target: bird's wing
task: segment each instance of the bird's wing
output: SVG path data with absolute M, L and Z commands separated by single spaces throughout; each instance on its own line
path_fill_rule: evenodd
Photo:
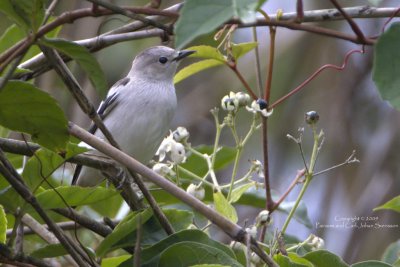
M 97 111 L 97 112 L 103 121 L 107 116 L 113 109 L 116 105 L 118 98 L 118 94 L 119 96 L 118 88 L 121 86 L 125 86 L 130 80 L 127 76 L 119 81 L 114 84 L 109 91 L 108 95 L 105 100 L 101 102 Z M 79 177 L 80 173 L 82 169 L 82 165 L 77 165 L 75 169 L 75 170 L 71 184 L 71 185 L 75 185 Z M 92 123 L 88 131 L 92 134 L 96 133 L 97 128 L 96 124 Z

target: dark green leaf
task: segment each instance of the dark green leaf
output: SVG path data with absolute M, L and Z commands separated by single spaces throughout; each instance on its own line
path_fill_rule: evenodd
M 190 266 L 191 267 L 229 267 L 228 265 L 212 264 L 198 264 Z
M 160 225 L 157 219 L 153 216 L 148 220 L 144 223 L 142 230 L 142 238 L 141 245 L 151 245 L 156 243 L 168 237 L 164 229 Z M 193 213 L 189 211 L 173 209 L 164 209 L 163 211 L 168 220 L 171 224 L 176 232 L 183 230 L 188 228 L 193 221 Z M 131 232 L 118 242 L 112 246 L 111 250 L 128 246 L 130 246 L 135 243 L 136 239 L 136 232 Z
M 104 95 L 108 88 L 107 81 L 101 67 L 98 62 L 92 54 L 84 47 L 73 42 L 62 39 L 57 39 L 52 39 L 42 40 L 42 43 L 47 46 L 55 49 L 59 51 L 68 56 L 77 62 L 82 69 L 86 72 L 94 87 L 101 95 Z
M 242 265 L 234 259 L 223 252 L 223 251 L 211 246 L 196 242 L 184 241 L 173 245 L 166 249 L 161 255 L 157 265 L 161 267 L 165 266 L 165 267 L 169 266 L 182 267 L 189 266 L 197 264 L 217 264 L 226 265 L 234 267 L 242 267 Z M 144 265 L 147 266 L 154 266 L 152 265 Z
M 37 200 L 41 205 L 43 209 L 63 208 L 66 207 L 64 201 L 70 206 L 86 205 L 112 197 L 118 193 L 116 190 L 101 187 L 89 188 L 85 188 L 77 186 L 62 186 L 56 188 L 43 191 L 36 195 Z M 60 194 L 63 198 L 61 200 Z
M 36 32 L 41 25 L 43 21 L 44 15 L 44 0 L 20 0 L 16 1 L 10 0 L 2 0 L 0 3 L 0 11 L 7 15 L 9 18 L 25 30 L 25 31 L 32 30 Z
M 390 200 L 384 204 L 372 210 L 375 210 L 373 211 L 384 209 L 388 209 L 393 210 L 399 212 L 400 212 L 400 196 L 398 196 Z
M 0 190 L 0 204 L 9 211 L 16 212 L 18 208 L 22 206 L 24 202 L 17 192 L 10 186 L 8 186 Z M 1 180 L 5 179 L 2 177 L 0 177 Z
M 311 263 L 304 259 L 302 259 L 299 257 L 296 258 L 297 261 L 303 261 L 303 263 L 296 262 L 296 261 L 287 256 L 286 256 L 279 254 L 274 256 L 274 259 L 279 266 L 282 267 L 313 267 L 313 265 Z M 300 259 L 302 260 L 299 260 Z
M 30 256 L 38 258 L 51 258 L 61 256 L 68 254 L 68 253 L 63 246 L 64 245 L 58 244 L 49 244 L 32 252 L 30 255 Z
M 67 120 L 62 110 L 56 101 L 48 94 L 40 90 L 31 84 L 19 81 L 9 81 L 5 86 L 0 93 L 0 124 L 12 130 L 28 133 L 32 135 L 32 139 L 45 147 L 55 151 L 64 151 L 69 137 L 67 127 Z
M 103 257 L 106 253 L 110 251 L 114 244 L 115 244 L 122 239 L 127 235 L 136 230 L 138 223 L 143 224 L 151 217 L 152 213 L 151 209 L 147 209 L 141 212 L 132 213 L 125 217 L 116 227 L 111 234 L 106 237 L 100 244 L 96 250 L 96 256 Z M 130 243 L 133 244 L 135 243 Z
M 394 264 L 400 257 L 400 240 L 397 241 L 392 243 L 388 246 L 383 254 L 382 258 L 381 260 L 389 264 Z
M 0 243 L 6 243 L 6 238 L 7 224 L 7 220 L 6 215 L 4 209 L 2 205 L 0 205 Z
M 351 267 L 392 267 L 392 265 L 383 262 L 372 260 L 368 261 L 361 262 L 351 265 Z
M 71 143 L 68 143 L 66 152 L 63 158 L 58 154 L 46 149 L 41 149 L 35 152 L 35 156 L 30 158 L 24 168 L 22 175 L 30 189 L 35 189 L 39 185 L 47 186 L 47 183 L 43 183 L 44 179 L 47 178 L 68 159 L 76 155 L 87 151 L 87 149 Z
M 201 1 L 195 0 L 187 0 L 181 11 L 180 16 L 176 24 L 175 32 L 176 36 L 176 47 L 180 49 L 199 36 L 213 31 L 222 24 L 233 17 L 239 17 L 245 20 L 254 19 L 255 15 L 254 11 L 257 6 L 257 0 L 205 0 Z
M 211 239 L 203 232 L 199 230 L 183 230 L 172 235 L 152 246 L 143 250 L 141 256 L 141 262 L 144 263 L 148 262 L 152 260 L 174 244 L 180 243 L 185 241 L 189 241 L 199 243 L 213 247 L 218 249 L 231 258 L 235 259 L 235 256 L 233 252 L 229 247 Z
M 400 76 L 398 71 L 400 67 L 400 50 L 398 49 L 400 45 L 400 23 L 398 22 L 392 24 L 390 28 L 383 34 L 379 37 L 374 50 L 373 79 L 383 99 L 388 101 L 395 108 L 399 110 L 400 108 Z
M 315 267 L 348 267 L 349 265 L 344 262 L 340 257 L 326 250 L 319 250 L 311 252 L 310 252 L 302 257 L 312 263 Z
M 200 176 L 202 176 L 206 174 L 208 170 L 207 164 L 204 159 L 194 154 L 193 154 L 187 159 L 186 163 L 182 164 L 181 166 L 186 169 Z M 234 160 L 236 153 L 236 149 L 228 147 L 222 147 L 218 152 L 216 157 L 214 169 L 216 171 L 223 169 L 227 165 Z M 210 146 L 202 146 L 204 145 L 193 148 L 202 154 L 212 154 L 214 148 Z

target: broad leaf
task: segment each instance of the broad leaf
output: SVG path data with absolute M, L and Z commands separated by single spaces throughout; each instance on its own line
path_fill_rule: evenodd
M 351 265 L 351 267 L 394 267 L 391 265 L 383 262 L 372 260 L 367 261 L 361 262 Z
M 211 246 L 195 242 L 185 241 L 173 245 L 168 248 L 162 253 L 158 262 L 157 266 L 162 267 L 166 267 L 170 266 L 181 267 L 189 266 L 197 264 L 206 264 L 217 263 L 223 265 L 227 265 L 233 267 L 242 267 L 242 265 L 234 259 L 223 252 L 223 251 Z
M 101 95 L 104 95 L 108 88 L 107 81 L 103 72 L 98 62 L 92 54 L 84 47 L 80 45 L 73 42 L 62 39 L 55 39 L 47 39 L 40 41 L 45 45 L 49 47 L 53 48 L 61 52 L 76 61 L 82 69 L 86 72 L 94 87 Z
M 116 227 L 110 235 L 109 235 L 101 242 L 96 251 L 96 256 L 102 257 L 108 252 L 109 252 L 112 246 L 129 234 L 137 229 L 139 222 L 142 226 L 151 216 L 152 212 L 149 208 L 141 212 L 132 213 L 125 217 Z M 135 243 L 130 243 L 133 244 Z
M 388 101 L 396 109 L 400 110 L 400 76 L 398 71 L 400 67 L 400 50 L 398 49 L 400 45 L 400 23 L 398 22 L 392 24 L 388 30 L 380 36 L 375 46 L 373 68 L 373 79 L 383 99 Z
M 302 257 L 312 263 L 314 267 L 348 267 L 349 265 L 343 261 L 340 257 L 326 250 L 319 250 L 311 252 L 310 252 Z
M 6 243 L 6 238 L 7 224 L 7 220 L 6 215 L 4 209 L 2 205 L 0 205 L 0 243 Z
M 392 243 L 385 249 L 385 251 L 381 259 L 383 261 L 389 264 L 394 264 L 400 257 L 400 240 L 397 241 Z
M 232 193 L 231 197 L 229 201 L 232 203 L 234 203 L 238 201 L 245 192 L 255 185 L 255 182 L 251 182 L 239 186 L 235 188 L 232 192 Z
M 210 68 L 224 64 L 223 62 L 213 59 L 206 59 L 208 60 L 203 60 L 192 64 L 188 66 L 181 69 L 174 77 L 174 83 L 176 84 L 192 75 L 204 70 Z
M 384 204 L 378 207 L 373 209 L 374 211 L 378 210 L 387 209 L 393 210 L 399 212 L 400 212 L 400 196 L 398 196 L 390 200 Z
M 188 50 L 192 50 L 197 52 L 189 56 L 195 58 L 198 58 L 209 59 L 213 59 L 223 62 L 221 63 L 225 63 L 227 60 L 225 56 L 215 47 L 204 45 L 200 45 L 198 46 L 193 46 L 186 49 Z
M 213 240 L 209 238 L 207 234 L 199 230 L 183 230 L 171 235 L 157 243 L 149 247 L 144 249 L 141 253 L 141 260 L 142 266 L 153 266 L 158 263 L 159 260 L 162 253 L 173 245 L 178 244 L 182 242 L 193 242 L 199 244 L 203 244 L 217 249 L 224 254 L 233 259 L 235 259 L 235 255 L 231 249 L 227 246 L 223 244 Z M 119 267 L 132 266 L 133 259 L 129 259 Z
M 120 265 L 123 262 L 127 260 L 133 256 L 130 255 L 124 255 L 120 256 L 107 258 L 103 258 L 101 262 L 101 267 L 116 267 Z
M 115 190 L 101 187 L 89 188 L 85 188 L 77 186 L 62 186 L 56 188 L 43 191 L 36 195 L 37 200 L 41 205 L 43 209 L 63 208 L 66 207 L 65 201 L 69 207 L 70 206 L 86 205 L 112 197 L 119 193 Z
M 19 81 L 9 81 L 5 86 L 0 93 L 0 124 L 12 130 L 31 134 L 33 140 L 37 142 L 41 145 L 54 151 L 64 151 L 69 137 L 67 127 L 67 120 L 62 110 L 54 98 L 31 84 Z
M 35 156 L 30 158 L 26 164 L 24 169 L 22 175 L 25 181 L 29 188 L 34 189 L 38 186 L 43 186 L 42 185 L 48 189 L 47 183 L 43 183 L 48 177 L 68 159 L 76 155 L 87 151 L 87 149 L 71 143 L 68 143 L 66 152 L 63 158 L 58 154 L 46 149 L 40 149 L 35 152 Z
M 255 17 L 255 10 L 258 4 L 258 0 L 205 0 L 201 1 L 195 0 L 187 0 L 181 11 L 180 16 L 176 24 L 175 32 L 176 36 L 175 43 L 178 49 L 183 47 L 198 36 L 214 31 L 218 27 L 232 17 L 236 17 L 246 21 L 253 20 Z
M 233 44 L 232 47 L 232 53 L 234 58 L 237 59 L 243 56 L 247 53 L 249 52 L 256 47 L 257 47 L 258 44 L 255 42 L 250 42 L 248 43 Z
M 30 256 L 38 258 L 50 258 L 62 256 L 68 254 L 68 253 L 63 246 L 64 245 L 58 244 L 49 244 L 32 252 L 30 255 Z
M 8 17 L 26 31 L 32 29 L 35 33 L 37 29 L 38 29 L 42 22 L 44 17 L 44 0 L 20 0 L 16 1 L 8 0 L 0 0 L 0 11 L 4 13 Z
M 216 211 L 217 211 L 222 215 L 227 218 L 235 224 L 238 220 L 236 209 L 230 204 L 223 194 L 219 191 L 215 192 L 214 192 L 213 196 L 214 200 L 214 204 Z
M 313 267 L 313 265 L 309 262 L 307 260 L 303 259 L 303 263 L 297 262 L 287 256 L 285 256 L 281 254 L 278 254 L 274 256 L 274 258 L 275 262 L 281 267 Z

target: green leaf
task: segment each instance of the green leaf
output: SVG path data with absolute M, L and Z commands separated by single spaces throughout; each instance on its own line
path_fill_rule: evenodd
M 311 252 L 310 252 L 302 257 L 312 263 L 315 267 L 348 267 L 349 265 L 344 262 L 340 257 L 326 250 L 319 250 Z
M 58 244 L 49 244 L 32 252 L 30 255 L 30 256 L 38 258 L 50 258 L 62 256 L 68 254 L 68 253 L 63 246 L 64 245 Z
M 54 98 L 31 84 L 19 81 L 9 81 L 5 86 L 0 93 L 0 124 L 12 130 L 31 134 L 33 140 L 37 142 L 41 145 L 53 151 L 61 151 L 65 149 L 69 137 L 67 127 L 67 120 L 62 110 Z
M 22 13 L 20 7 L 18 7 L 18 2 L 17 5 L 14 5 L 15 2 L 13 2 L 10 0 L 3 0 L 1 1 L 0 2 L 0 11 L 3 13 L 11 20 L 27 31 L 29 28 L 29 23 L 27 19 L 27 15 Z
M 400 196 L 397 196 L 384 204 L 378 207 L 373 209 L 373 211 L 385 209 L 395 210 L 394 211 L 400 212 Z
M 144 246 L 152 245 L 168 237 L 164 229 L 160 225 L 157 219 L 153 216 L 144 223 L 142 230 L 142 235 L 141 244 Z M 184 210 L 170 209 L 163 209 L 163 212 L 173 227 L 176 232 L 186 229 L 192 224 L 193 220 L 193 213 L 189 211 Z M 110 250 L 114 250 L 120 248 L 132 245 L 136 240 L 136 230 L 127 235 L 111 247 Z
M 191 267 L 229 267 L 229 265 L 212 264 L 211 264 L 198 264 L 194 265 L 189 266 Z
M 383 262 L 372 260 L 368 260 L 370 261 L 365 261 L 361 262 L 351 265 L 351 267 L 392 267 L 392 265 Z
M 257 0 L 205 0 L 201 1 L 195 0 L 186 0 L 181 12 L 175 28 L 176 40 L 175 44 L 178 49 L 182 48 L 197 37 L 213 31 L 222 24 L 233 17 L 239 17 L 243 20 L 249 21 L 255 19 L 255 12 L 258 2 Z
M 192 75 L 209 68 L 217 66 L 224 64 L 223 62 L 213 59 L 206 59 L 208 60 L 203 60 L 192 64 L 188 66 L 181 69 L 174 77 L 174 83 L 176 84 Z
M 35 156 L 30 158 L 24 168 L 22 175 L 26 183 L 30 189 L 34 189 L 38 186 L 43 184 L 43 186 L 47 187 L 47 183 L 43 183 L 44 179 L 47 178 L 68 159 L 76 155 L 87 151 L 87 149 L 71 143 L 68 143 L 66 152 L 63 158 L 58 154 L 46 149 L 40 149 L 35 152 Z
M 43 21 L 44 15 L 44 0 L 20 0 L 16 1 L 10 0 L 0 0 L 0 11 L 2 12 L 14 22 L 17 24 L 27 32 L 30 30 L 36 31 L 41 25 Z
M 207 164 L 204 159 L 197 155 L 192 154 L 187 160 L 184 164 L 181 164 L 182 167 L 200 176 L 202 176 L 206 174 L 208 170 Z M 236 149 L 229 147 L 222 147 L 217 153 L 216 157 L 215 162 L 214 170 L 217 171 L 222 169 L 225 167 L 235 159 Z M 208 146 L 203 145 L 193 148 L 202 154 L 206 154 L 211 155 L 213 151 L 213 146 Z
M 22 206 L 24 202 L 20 196 L 11 186 L 8 186 L 0 190 L 0 204 L 5 208 L 11 212 L 16 212 L 18 208 Z M 5 179 L 2 177 L 0 177 L 0 179 Z
M 162 253 L 158 262 L 157 266 L 161 267 L 166 266 L 164 267 L 170 266 L 181 267 L 193 265 L 198 264 L 209 264 L 214 263 L 236 267 L 243 267 L 240 263 L 217 248 L 211 246 L 196 242 L 184 241 L 171 246 Z
M 197 52 L 191 55 L 190 56 L 190 57 L 208 59 L 214 59 L 219 61 L 223 63 L 226 63 L 227 61 L 226 57 L 215 47 L 204 45 L 201 45 L 197 46 L 193 46 L 186 49 L 187 50 L 192 50 Z
M 255 185 L 255 182 L 250 182 L 252 183 L 247 183 L 239 186 L 234 189 L 233 189 L 230 201 L 230 203 L 234 203 L 238 201 L 245 192 Z
M 215 192 L 214 192 L 213 196 L 214 200 L 214 204 L 215 208 L 219 213 L 233 222 L 236 223 L 238 220 L 236 209 L 230 204 L 223 194 L 219 191 Z
M 274 259 L 279 266 L 282 267 L 313 267 L 313 265 L 309 262 L 306 260 L 299 257 L 296 258 L 296 261 L 292 259 L 287 256 L 281 255 L 282 254 L 278 254 L 274 256 Z M 301 262 L 303 263 L 300 263 Z
M 382 256 L 381 260 L 389 264 L 394 264 L 400 257 L 400 240 L 397 241 L 392 243 L 385 249 L 385 250 Z
M 6 237 L 7 225 L 7 221 L 6 214 L 2 205 L 0 205 L 0 243 L 6 244 Z
M 102 259 L 101 263 L 101 267 L 116 267 L 120 265 L 123 262 L 127 260 L 133 256 L 130 255 L 124 255 L 120 256 L 107 258 Z
M 90 188 L 85 188 L 77 186 L 62 186 L 55 188 L 55 190 L 52 189 L 46 190 L 36 195 L 37 200 L 41 205 L 43 209 L 47 209 L 62 208 L 67 207 L 64 202 L 65 201 L 69 206 L 73 206 L 86 205 L 112 197 L 118 193 L 117 191 L 112 189 L 100 187 Z M 61 200 L 60 194 L 63 198 Z
M 373 79 L 383 99 L 388 101 L 396 109 L 400 110 L 400 76 L 398 71 L 400 67 L 400 51 L 398 48 L 400 45 L 400 23 L 397 22 L 392 24 L 390 28 L 378 38 L 374 51 L 373 74 Z
M 131 232 L 135 231 L 137 227 L 139 222 L 143 225 L 147 220 L 151 218 L 152 213 L 151 209 L 146 209 L 145 211 L 132 213 L 125 217 L 115 228 L 112 233 L 105 238 L 100 244 L 96 250 L 96 256 L 102 257 L 108 252 L 109 252 L 113 245 L 122 239 Z M 135 243 L 130 243 L 133 244 Z
M 231 249 L 227 246 L 223 244 L 209 238 L 207 234 L 199 230 L 183 230 L 167 237 L 154 245 L 143 250 L 141 254 L 141 261 L 143 265 L 152 261 L 161 255 L 161 253 L 171 247 L 172 245 L 181 243 L 187 241 L 203 244 L 208 246 L 213 247 L 221 251 L 226 255 L 235 260 L 235 255 Z
M 73 42 L 62 39 L 54 38 L 52 39 L 46 39 L 41 41 L 44 45 L 55 49 L 61 52 L 76 61 L 82 69 L 86 72 L 94 87 L 99 93 L 99 94 L 103 95 L 107 92 L 108 88 L 107 81 L 103 72 L 100 65 L 93 55 L 84 47 L 80 45 Z
M 255 42 L 250 42 L 246 43 L 234 44 L 232 46 L 232 53 L 234 58 L 237 59 L 238 59 L 246 54 L 256 47 L 257 47 L 258 44 Z

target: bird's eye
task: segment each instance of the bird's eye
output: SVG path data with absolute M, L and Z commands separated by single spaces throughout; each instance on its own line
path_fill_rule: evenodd
M 161 57 L 160 56 L 159 61 L 161 64 L 164 64 L 169 60 L 165 57 Z

